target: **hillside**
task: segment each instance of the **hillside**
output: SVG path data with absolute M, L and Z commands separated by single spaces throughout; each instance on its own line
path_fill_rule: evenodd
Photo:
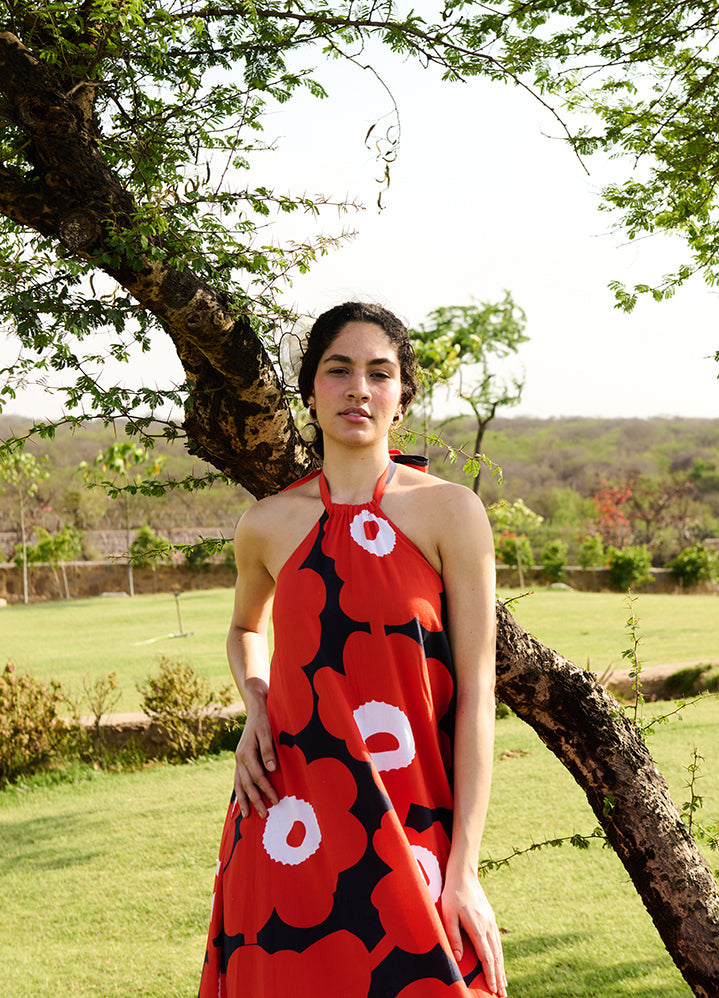
M 658 476 L 662 478 L 687 476 L 698 465 L 704 469 L 697 482 L 705 502 L 719 515 L 719 420 L 667 418 L 625 419 L 558 418 L 554 419 L 497 418 L 490 425 L 483 443 L 484 453 L 502 469 L 503 483 L 500 487 L 487 471 L 482 473 L 482 495 L 489 503 L 501 497 L 512 500 L 520 496 L 531 506 L 544 514 L 550 513 L 545 504 L 552 489 L 568 487 L 585 496 L 592 495 L 603 480 L 630 478 L 638 474 Z M 474 431 L 469 417 L 450 422 L 442 432 L 444 439 L 456 446 L 472 447 Z M 441 455 L 437 454 L 433 463 L 435 472 Z
M 502 469 L 502 484 L 486 468 L 482 470 L 481 493 L 487 505 L 503 498 L 511 502 L 520 497 L 546 520 L 534 542 L 537 546 L 549 537 L 561 536 L 572 547 L 579 535 L 586 532 L 595 510 L 590 498 L 605 480 L 625 480 L 641 475 L 659 483 L 682 483 L 687 486 L 682 516 L 686 543 L 695 537 L 719 535 L 719 420 L 685 419 L 607 419 L 560 418 L 554 419 L 495 419 L 485 437 L 483 448 L 486 455 Z M 97 422 L 78 432 L 60 426 L 54 440 L 32 438 L 27 446 L 36 457 L 46 459 L 50 476 L 41 484 L 35 522 L 52 530 L 69 521 L 84 530 L 113 530 L 123 526 L 119 506 L 96 489 L 88 490 L 77 470 L 81 461 L 92 462 L 98 452 L 120 437 L 120 432 Z M 160 532 L 176 529 L 213 527 L 230 537 L 238 516 L 252 499 L 239 487 L 217 483 L 195 494 L 178 488 L 161 499 L 134 498 L 134 526 L 147 523 Z M 162 476 L 203 475 L 208 467 L 188 454 L 182 443 L 159 440 L 155 450 L 167 457 Z M 439 430 L 443 439 L 454 447 L 472 451 L 474 432 L 469 418 L 455 419 Z M 431 472 L 454 481 L 464 481 L 460 461 L 452 465 L 443 449 L 430 448 Z M 16 515 L 8 495 L 0 493 L 0 535 L 14 530 Z M 660 564 L 683 546 L 681 537 L 656 539 L 655 560 Z M 0 439 L 27 429 L 32 421 L 0 415 Z M 403 449 L 421 453 L 420 438 Z
M 108 498 L 100 489 L 87 487 L 77 467 L 84 461 L 91 464 L 98 453 L 114 442 L 129 439 L 120 432 L 97 421 L 76 432 L 67 427 L 59 427 L 54 439 L 31 438 L 25 446 L 38 460 L 45 460 L 49 476 L 40 485 L 34 522 L 52 531 L 68 521 L 84 531 L 111 531 L 123 528 L 123 518 L 119 503 Z M 200 491 L 192 493 L 179 487 L 160 498 L 132 497 L 133 527 L 147 524 L 160 533 L 173 529 L 179 531 L 196 528 L 200 531 L 210 528 L 221 531 L 224 536 L 232 536 L 237 519 L 252 499 L 241 487 L 217 482 Z M 182 442 L 157 439 L 155 452 L 167 458 L 160 477 L 181 479 L 188 475 L 201 477 L 209 470 L 215 470 L 188 454 Z M 0 491 L 0 536 L 16 529 L 16 513 L 6 492 Z M 14 433 L 21 434 L 31 425 L 31 420 L 0 415 L 0 440 Z M 0 561 L 6 552 L 0 550 Z

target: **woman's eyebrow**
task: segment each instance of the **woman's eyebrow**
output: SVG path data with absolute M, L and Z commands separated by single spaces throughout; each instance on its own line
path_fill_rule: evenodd
M 353 359 L 348 356 L 339 354 L 334 354 L 324 358 L 324 363 L 335 362 L 350 364 L 354 363 Z M 370 366 L 389 365 L 397 366 L 397 362 L 391 358 L 377 358 L 371 360 L 368 362 Z

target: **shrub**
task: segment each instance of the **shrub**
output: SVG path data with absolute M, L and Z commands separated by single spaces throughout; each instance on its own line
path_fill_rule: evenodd
M 58 706 L 62 700 L 61 685 L 54 681 L 44 684 L 30 675 L 18 673 L 13 664 L 9 662 L 0 676 L 0 787 L 21 777 L 32 774 L 45 766 L 55 757 L 65 737 L 65 727 L 58 716 Z
M 134 566 L 139 568 L 154 567 L 157 562 L 166 562 L 172 559 L 172 549 L 170 543 L 167 539 L 155 533 L 149 525 L 144 524 L 137 532 L 130 546 L 130 555 Z
M 69 524 L 53 534 L 42 527 L 36 527 L 34 532 L 37 539 L 35 544 L 26 545 L 26 558 L 28 563 L 54 564 L 73 560 L 81 556 L 84 532 Z M 18 544 L 15 548 L 14 560 L 16 565 L 20 568 L 23 558 L 22 545 Z
M 566 581 L 566 573 L 565 569 L 568 547 L 566 543 L 560 540 L 554 540 L 547 543 L 544 547 L 540 556 L 540 560 L 544 574 L 549 581 L 555 583 Z
M 520 561 L 523 568 L 532 568 L 535 563 L 531 545 L 527 537 L 523 535 L 518 536 L 510 532 L 506 532 L 501 534 L 496 546 L 496 556 L 505 565 L 515 568 L 519 567 Z
M 604 567 L 605 561 L 605 553 L 602 539 L 599 534 L 593 534 L 585 537 L 581 542 L 578 554 L 578 563 L 584 569 Z
M 714 582 L 719 576 L 719 559 L 716 554 L 701 544 L 697 543 L 683 550 L 669 565 L 670 570 L 677 581 L 684 588 L 704 582 Z
M 219 724 L 219 707 L 228 705 L 232 700 L 232 688 L 226 685 L 217 693 L 213 692 L 207 679 L 198 675 L 193 666 L 179 662 L 174 662 L 164 656 L 159 661 L 159 675 L 151 676 L 136 687 L 143 697 L 142 706 L 144 711 L 159 722 L 165 730 L 168 742 L 167 755 L 172 758 L 183 759 L 192 759 L 209 752 Z
M 651 558 L 646 545 L 637 545 L 619 549 L 615 547 L 609 547 L 608 555 L 609 582 L 613 589 L 625 592 L 630 589 L 639 589 L 651 578 Z

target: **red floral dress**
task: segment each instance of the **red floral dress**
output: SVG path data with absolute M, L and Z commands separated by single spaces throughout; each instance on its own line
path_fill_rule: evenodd
M 267 706 L 278 755 L 279 771 L 271 777 L 280 799 L 263 821 L 255 811 L 242 819 L 233 795 L 222 835 L 200 998 L 466 998 L 489 994 L 479 962 L 466 937 L 461 965 L 456 964 L 441 921 L 439 905 L 450 841 L 452 816 L 451 763 L 454 708 L 453 666 L 446 632 L 443 581 L 420 552 L 383 514 L 380 503 L 392 464 L 378 482 L 371 502 L 360 505 L 333 505 L 323 473 L 319 481 L 325 512 L 279 573 L 274 602 L 275 644 Z

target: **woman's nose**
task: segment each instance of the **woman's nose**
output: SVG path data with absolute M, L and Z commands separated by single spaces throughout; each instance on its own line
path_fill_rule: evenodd
M 369 398 L 370 394 L 368 385 L 364 375 L 356 375 L 350 382 L 347 387 L 346 393 L 349 397 L 356 398 Z

